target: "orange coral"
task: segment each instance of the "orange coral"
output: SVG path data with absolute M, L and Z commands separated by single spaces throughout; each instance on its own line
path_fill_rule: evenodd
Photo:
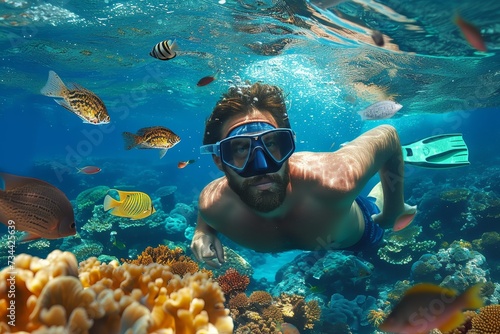
M 16 257 L 16 328 L 9 328 L 5 322 L 6 316 L 0 318 L 0 333 L 14 331 L 49 333 L 100 333 L 109 332 L 113 333 L 133 331 L 139 333 L 174 333 L 178 334 L 205 333 L 232 333 L 233 323 L 228 310 L 224 308 L 224 296 L 218 285 L 205 274 L 198 272 L 181 277 L 172 273 L 169 267 L 154 263 L 146 266 L 126 263 L 120 266 L 116 261 L 109 264 L 102 264 L 94 257 L 83 262 L 77 267 L 75 255 L 67 252 L 53 251 L 45 260 L 23 254 Z M 6 315 L 9 298 L 6 293 L 9 286 L 5 284 L 10 276 L 9 268 L 4 268 L 0 273 L 0 314 Z
M 139 265 L 147 265 L 152 263 L 156 263 L 170 266 L 172 273 L 182 276 L 188 273 L 192 274 L 199 271 L 199 266 L 194 260 L 184 254 L 184 251 L 178 247 L 172 250 L 168 246 L 160 245 L 157 247 L 147 247 L 135 260 L 125 259 L 121 259 L 122 262 Z M 201 271 L 205 273 L 210 277 L 214 276 L 210 270 L 202 269 Z
M 268 319 L 270 319 L 277 322 L 278 323 L 282 323 L 283 321 L 283 315 L 281 311 L 278 307 L 274 305 L 270 305 L 269 307 L 265 308 L 262 312 L 262 314 L 263 318 Z
M 231 298 L 230 299 L 228 303 L 230 309 L 238 309 L 247 307 L 249 305 L 249 301 L 248 298 L 245 293 L 238 293 Z
M 123 262 L 139 265 L 147 265 L 151 263 L 157 263 L 167 265 L 175 261 L 182 261 L 181 257 L 185 256 L 184 255 L 184 251 L 178 247 L 172 250 L 168 247 L 164 245 L 160 245 L 154 248 L 149 246 L 134 260 L 126 259 L 121 259 L 122 263 Z
M 233 268 L 229 268 L 225 273 L 225 274 L 220 276 L 216 279 L 225 295 L 227 296 L 231 296 L 234 294 L 245 291 L 250 282 L 250 280 L 248 276 L 240 274 L 237 270 Z
M 494 334 L 500 333 L 500 305 L 496 304 L 497 305 L 489 305 L 481 308 L 476 316 L 472 320 L 472 329 L 469 333 Z
M 273 301 L 271 294 L 265 291 L 254 291 L 249 297 L 249 303 L 254 305 L 258 307 L 263 307 L 271 305 Z
M 299 329 L 310 329 L 314 328 L 314 323 L 320 318 L 321 312 L 318 302 L 314 300 L 307 302 L 306 303 L 303 296 L 295 295 L 290 295 L 282 293 L 275 304 L 282 310 L 284 320 L 294 325 Z
M 377 327 L 383 322 L 387 315 L 383 310 L 379 309 L 373 309 L 368 312 L 368 322 L 372 324 L 375 327 Z
M 199 268 L 196 262 L 190 261 L 192 262 L 174 262 L 170 264 L 170 268 L 172 272 L 172 273 L 176 274 L 180 276 L 184 276 L 187 272 L 193 274 L 198 271 Z

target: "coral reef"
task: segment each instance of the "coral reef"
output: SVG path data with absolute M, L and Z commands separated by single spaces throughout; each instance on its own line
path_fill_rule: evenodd
M 472 318 L 472 329 L 467 333 L 472 334 L 496 334 L 500 333 L 500 305 L 489 305 L 481 308 L 476 316 Z
M 248 286 L 250 282 L 250 280 L 248 276 L 240 274 L 237 270 L 233 268 L 229 268 L 224 274 L 220 276 L 216 279 L 225 295 L 229 297 L 238 293 L 244 292 Z
M 464 291 L 469 286 L 478 282 L 486 282 L 490 280 L 490 276 L 487 263 L 485 257 L 480 253 L 465 247 L 463 242 L 458 241 L 452 243 L 448 248 L 439 250 L 436 254 L 425 254 L 417 261 L 412 265 L 411 274 L 412 279 L 416 282 L 431 282 L 449 287 L 460 291 Z
M 496 260 L 500 260 L 500 233 L 494 231 L 491 232 L 487 232 L 482 234 L 481 238 L 473 240 L 474 248 L 481 252 L 490 259 Z
M 369 316 L 371 310 L 378 309 L 376 306 L 376 299 L 372 296 L 359 295 L 352 300 L 345 299 L 341 294 L 333 294 L 327 308 L 323 309 L 323 317 L 324 321 L 334 322 L 347 324 L 352 330 L 358 331 L 361 325 L 365 327 L 370 325 L 368 316 Z
M 179 247 L 172 249 L 165 245 L 160 245 L 154 248 L 150 246 L 145 249 L 135 260 L 125 259 L 121 259 L 122 262 L 140 265 L 147 265 L 152 263 L 156 263 L 169 266 L 172 273 L 182 276 L 188 273 L 195 274 L 199 269 L 198 264 L 188 256 L 185 255 L 183 249 Z M 210 278 L 213 275 L 211 271 L 204 269 L 200 270 L 206 273 Z
M 313 329 L 320 318 L 321 314 L 321 309 L 317 301 L 313 300 L 306 302 L 302 296 L 285 294 L 282 294 L 278 297 L 273 297 L 268 293 L 264 291 L 255 291 L 248 297 L 243 293 L 235 294 L 228 302 L 236 327 L 235 333 L 279 333 L 279 329 L 277 325 L 283 322 L 287 322 L 292 324 L 301 330 L 308 330 Z
M 293 294 L 304 295 L 313 293 L 324 296 L 329 296 L 333 293 L 340 292 L 354 296 L 361 293 L 365 293 L 369 287 L 365 284 L 371 276 L 373 272 L 374 266 L 370 263 L 352 254 L 345 252 L 307 252 L 299 255 L 291 262 L 283 266 L 276 274 L 276 284 L 272 287 L 271 292 L 274 296 L 279 295 L 284 292 Z
M 400 265 L 410 263 L 413 259 L 413 258 L 431 250 L 436 245 L 436 241 L 430 240 L 416 241 L 422 231 L 422 226 L 412 225 L 400 231 L 394 232 L 394 231 L 386 233 L 385 239 L 387 243 L 379 249 L 377 253 L 381 259 L 391 264 Z
M 380 309 L 373 309 L 368 311 L 368 322 L 375 327 L 377 327 L 384 321 L 388 314 L 384 311 Z
M 175 195 L 175 191 L 177 191 L 177 187 L 175 186 L 163 186 L 159 188 L 154 192 L 154 196 L 160 198 L 160 201 L 162 208 L 163 211 L 168 212 L 175 208 L 176 204 Z
M 218 285 L 204 273 L 187 274 L 182 278 L 172 273 L 167 266 L 153 263 L 146 266 L 126 263 L 120 266 L 117 262 L 102 264 L 95 258 L 89 258 L 78 266 L 74 254 L 55 250 L 45 260 L 23 254 L 16 256 L 16 271 L 13 275 L 10 268 L 4 268 L 0 273 L 0 332 L 58 332 L 83 333 L 87 332 L 100 333 L 124 333 L 130 330 L 137 333 L 174 333 L 178 334 L 205 333 L 232 333 L 234 321 L 228 316 L 229 310 L 224 308 L 224 296 Z M 8 307 L 14 299 L 8 296 L 12 286 L 9 280 L 15 274 L 15 292 L 16 318 L 11 327 L 7 324 L 9 311 Z
M 83 191 L 78 195 L 76 199 L 75 216 L 75 220 L 79 222 L 85 222 L 92 217 L 92 212 L 95 205 L 102 204 L 103 200 L 107 193 L 110 188 L 106 186 L 95 186 L 97 187 L 90 188 Z

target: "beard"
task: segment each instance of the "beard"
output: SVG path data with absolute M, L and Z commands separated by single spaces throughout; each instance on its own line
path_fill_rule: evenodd
M 244 203 L 251 208 L 259 212 L 269 212 L 279 207 L 283 203 L 286 196 L 286 190 L 290 179 L 289 174 L 289 165 L 285 163 L 283 177 L 277 173 L 261 175 L 244 179 L 241 183 L 237 182 L 237 178 L 226 172 L 226 176 L 230 189 L 237 194 Z M 272 187 L 266 190 L 258 190 L 254 185 L 263 179 L 267 179 L 271 182 L 275 183 Z

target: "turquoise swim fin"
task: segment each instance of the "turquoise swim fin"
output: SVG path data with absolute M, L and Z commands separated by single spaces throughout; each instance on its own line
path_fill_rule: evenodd
M 415 165 L 420 167 L 436 169 L 442 169 L 458 167 L 469 165 L 468 156 L 468 149 L 466 144 L 464 141 L 461 133 L 456 133 L 454 134 L 446 134 L 438 135 L 426 138 L 406 145 L 402 145 L 403 157 L 405 163 Z

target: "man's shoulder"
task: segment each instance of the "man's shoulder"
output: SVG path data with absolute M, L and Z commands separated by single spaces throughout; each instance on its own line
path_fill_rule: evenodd
M 204 187 L 200 194 L 199 203 L 199 209 L 203 211 L 209 208 L 213 208 L 215 204 L 219 203 L 222 198 L 224 193 L 227 186 L 227 182 L 224 177 L 214 180 Z
M 328 195 L 339 195 L 344 194 L 352 190 L 352 184 L 349 172 L 349 165 L 338 152 L 299 152 L 294 154 L 290 160 L 290 173 L 293 179 L 297 182 L 304 182 L 309 189 L 315 188 L 320 193 Z

